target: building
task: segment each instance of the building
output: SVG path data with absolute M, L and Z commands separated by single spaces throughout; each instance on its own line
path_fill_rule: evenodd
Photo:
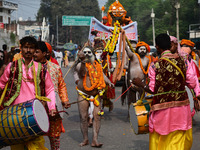
M 23 38 L 25 36 L 32 36 L 36 38 L 37 40 L 41 39 L 43 41 L 48 41 L 49 39 L 49 25 L 46 24 L 46 22 L 44 23 L 28 20 L 30 21 L 18 21 L 17 28 L 17 34 L 19 37 L 19 39 Z
M 6 24 L 10 24 L 11 22 L 11 13 L 16 10 L 18 9 L 18 4 L 2 0 L 0 0 L 0 23 L 3 24 L 1 23 Z

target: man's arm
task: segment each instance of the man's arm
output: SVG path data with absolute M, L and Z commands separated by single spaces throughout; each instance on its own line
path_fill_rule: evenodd
M 78 84 L 79 78 L 77 68 L 78 70 L 78 64 L 74 70 L 73 74 L 76 85 Z
M 66 83 L 65 84 L 63 77 L 62 79 L 62 75 L 58 69 L 59 76 L 58 79 L 58 88 L 59 96 L 66 109 L 70 107 L 69 102 L 67 90 Z
M 0 78 L 0 89 L 4 89 L 5 86 L 9 79 L 10 73 L 11 63 L 9 63 L 6 67 L 4 71 L 4 72 Z
M 114 88 L 114 84 L 109 80 L 107 76 L 103 73 L 104 80 L 106 84 L 107 84 L 111 87 Z
M 127 54 L 130 59 L 132 58 L 134 54 L 127 45 L 126 43 L 125 49 Z

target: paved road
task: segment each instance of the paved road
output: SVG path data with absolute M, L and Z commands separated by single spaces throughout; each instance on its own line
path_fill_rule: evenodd
M 101 150 L 148 150 L 149 139 L 148 138 L 148 134 L 139 135 L 135 135 L 132 129 L 131 129 L 129 121 L 127 117 L 127 106 L 122 106 L 119 98 L 114 104 L 114 110 L 110 113 L 106 107 L 104 117 L 101 121 L 101 127 L 99 135 L 99 141 L 104 144 Z M 63 133 L 61 137 L 61 150 L 90 150 L 97 149 L 90 146 L 90 145 L 83 147 L 79 147 L 79 144 L 82 140 L 82 135 L 80 130 L 79 115 L 77 104 L 73 104 L 71 108 L 67 110 L 70 116 L 65 116 L 63 123 L 67 133 Z M 200 150 L 200 115 L 196 113 L 195 117 L 195 124 L 193 127 L 193 145 L 192 150 Z M 67 85 L 70 102 L 76 101 L 77 96 L 74 81 L 71 70 L 65 80 Z M 121 87 L 116 87 L 116 99 L 120 95 Z M 92 128 L 89 128 L 89 139 L 91 143 L 92 137 Z M 45 137 L 46 143 L 46 147 L 50 149 L 48 137 Z M 64 76 L 68 69 L 62 68 Z M 10 148 L 5 148 L 1 150 L 7 150 Z

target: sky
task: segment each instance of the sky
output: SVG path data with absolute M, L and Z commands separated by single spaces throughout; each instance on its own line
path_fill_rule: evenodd
M 16 18 L 22 17 L 24 21 L 25 20 L 29 20 L 27 19 L 36 20 L 36 18 L 37 12 L 40 6 L 40 0 L 6 0 L 4 1 L 14 2 L 12 3 L 17 3 L 18 5 L 18 11 L 16 11 L 11 14 L 11 18 L 12 20 L 16 20 Z M 104 5 L 105 5 L 105 3 L 109 0 L 98 0 L 100 8 Z

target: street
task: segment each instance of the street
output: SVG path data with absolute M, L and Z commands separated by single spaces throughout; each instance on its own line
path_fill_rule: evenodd
M 135 135 L 130 125 L 129 121 L 127 117 L 128 112 L 127 111 L 127 105 L 121 107 L 121 102 L 120 97 L 115 103 L 113 99 L 114 107 L 113 112 L 109 112 L 107 107 L 104 110 L 105 114 L 101 120 L 101 127 L 99 135 L 99 142 L 102 142 L 104 145 L 99 149 L 106 150 L 148 150 L 149 138 L 149 134 Z M 60 149 L 63 150 L 92 150 L 97 148 L 93 148 L 89 145 L 82 147 L 79 146 L 79 143 L 82 142 L 82 134 L 80 129 L 79 114 L 77 104 L 73 104 L 67 111 L 69 114 L 69 116 L 66 115 L 63 122 L 66 132 L 61 135 L 61 145 Z M 195 121 L 193 127 L 193 145 L 192 150 L 200 150 L 200 117 L 199 113 L 195 115 L 194 119 Z M 68 94 L 70 102 L 76 101 L 77 97 L 73 75 L 71 70 L 65 79 L 66 85 L 67 83 Z M 116 87 L 116 98 L 118 98 L 121 93 L 121 87 Z M 90 145 L 92 140 L 92 128 L 89 128 L 89 139 Z M 45 137 L 46 143 L 46 147 L 50 149 L 50 144 L 48 138 L 49 137 Z M 62 68 L 63 77 L 69 68 L 70 67 L 66 68 Z M 7 150 L 11 148 L 7 147 L 1 150 Z

